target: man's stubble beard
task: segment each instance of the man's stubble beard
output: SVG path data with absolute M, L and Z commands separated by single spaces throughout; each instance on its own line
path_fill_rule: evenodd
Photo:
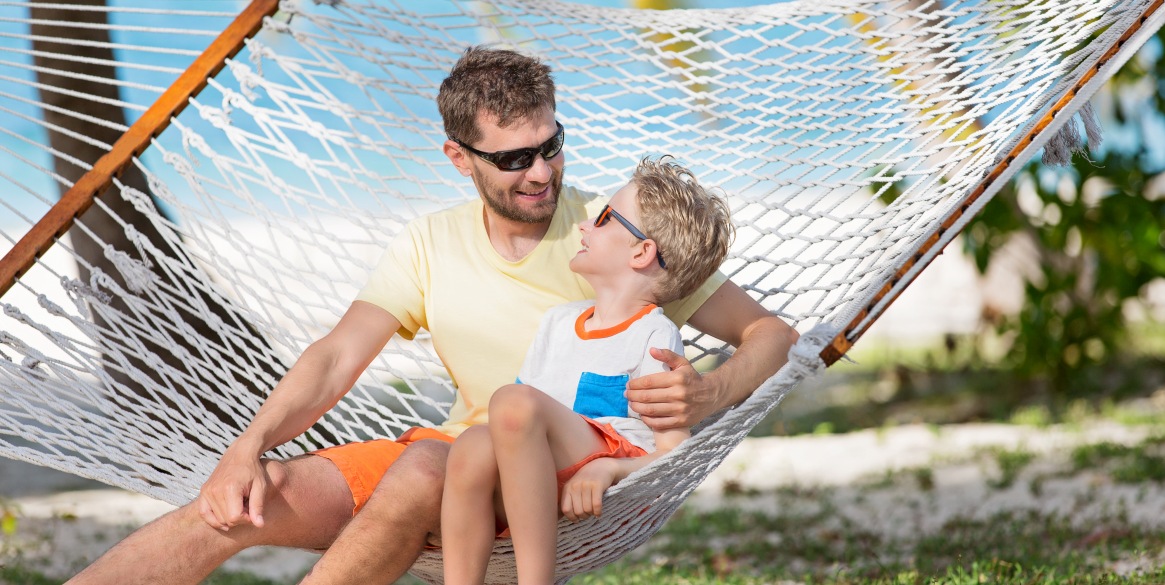
M 550 183 L 551 191 L 550 196 L 531 209 L 525 209 L 515 204 L 515 195 L 510 191 L 498 187 L 476 173 L 473 174 L 473 181 L 481 194 L 486 205 L 492 212 L 507 220 L 524 223 L 540 223 L 547 222 L 553 217 L 561 191 L 564 169 L 553 172 Z

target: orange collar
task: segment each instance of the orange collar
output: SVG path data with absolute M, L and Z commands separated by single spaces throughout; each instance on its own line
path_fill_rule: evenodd
M 579 338 L 585 340 L 596 339 L 610 337 L 624 331 L 633 323 L 656 308 L 656 304 L 649 304 L 625 321 L 612 327 L 590 331 L 586 330 L 584 324 L 594 313 L 595 309 L 593 305 L 582 312 L 576 320 L 575 327 L 575 331 Z

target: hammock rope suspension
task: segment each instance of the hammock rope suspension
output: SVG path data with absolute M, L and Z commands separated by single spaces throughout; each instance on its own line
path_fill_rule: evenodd
M 1042 150 L 1048 163 L 1063 163 L 1101 138 L 1088 98 L 1163 24 L 1162 0 L 812 0 L 736 9 L 658 11 L 596 8 L 560 1 L 255 0 L 239 14 L 164 9 L 164 4 L 143 0 L 110 7 L 35 2 L 36 9 L 60 12 L 60 22 L 29 15 L 26 3 L 0 2 L 0 112 L 0 407 L 0 454 L 75 473 L 176 503 L 189 501 L 288 365 L 339 320 L 386 244 L 411 219 L 479 196 L 445 159 L 435 92 L 454 60 L 471 44 L 496 43 L 540 56 L 556 71 L 558 120 L 567 128 L 568 183 L 596 193 L 613 193 L 644 155 L 672 154 L 729 197 L 738 236 L 722 271 L 802 334 L 786 365 L 742 404 L 709 420 L 688 442 L 608 491 L 602 519 L 560 526 L 558 578 L 563 579 L 607 564 L 649 539 L 705 477 L 794 386 L 844 356 L 887 306 L 1024 164 Z M 444 419 L 456 392 L 425 334 L 412 341 L 394 339 L 335 409 L 304 435 L 273 452 L 283 458 L 340 442 L 391 436 Z M 719 341 L 684 329 L 692 359 L 731 355 Z M 512 549 L 500 540 L 490 563 L 491 583 L 514 579 Z M 435 583 L 441 580 L 440 554 L 426 551 L 412 572 Z M 68 26 L 82 14 L 75 39 L 35 33 L 42 26 Z M 91 110 L 116 107 L 133 118 L 123 124 Z M 117 50 L 117 59 L 79 55 L 90 49 Z

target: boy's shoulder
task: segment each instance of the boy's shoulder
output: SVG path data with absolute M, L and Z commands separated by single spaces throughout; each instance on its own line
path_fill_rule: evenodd
M 659 329 L 674 330 L 678 331 L 678 327 L 675 324 L 665 313 L 662 307 L 658 306 L 642 317 L 638 322 L 643 327 L 653 329 Z

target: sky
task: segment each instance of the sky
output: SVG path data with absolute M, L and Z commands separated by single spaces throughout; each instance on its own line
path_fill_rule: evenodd
M 39 145 L 47 142 L 45 131 L 35 120 L 39 117 L 35 88 L 30 84 L 33 74 L 30 69 L 29 42 L 26 36 L 26 7 L 23 1 L 0 0 L 0 114 L 6 122 L 0 132 L 0 188 L 5 194 L 0 200 L 0 226 L 12 224 L 15 215 L 26 216 L 17 224 L 23 224 L 46 211 L 56 197 L 57 188 L 48 171 L 50 164 L 48 156 Z M 113 42 L 128 45 L 160 42 L 141 30 L 152 27 L 166 28 L 164 41 L 167 45 L 193 52 L 201 50 L 209 40 L 209 35 L 224 19 L 204 19 L 158 15 L 122 15 L 114 12 L 112 23 L 126 29 L 113 31 Z M 118 72 L 127 84 L 121 91 L 125 100 L 142 108 L 153 101 L 173 77 L 173 73 L 123 69 Z M 193 0 L 109 0 L 109 6 L 171 10 L 192 9 Z M 116 53 L 118 59 L 127 59 L 144 66 L 171 67 L 177 59 L 172 55 L 150 55 L 119 48 Z M 248 3 L 244 0 L 197 0 L 197 10 L 230 14 L 237 13 Z M 693 8 L 746 6 L 767 3 L 762 0 L 689 0 L 685 5 Z M 608 7 L 627 7 L 631 0 L 582 0 L 581 4 Z M 131 122 L 140 112 L 130 108 L 127 112 Z M 203 34 L 183 34 L 201 28 Z
M 36 121 L 40 114 L 35 104 L 35 89 L 26 83 L 11 83 L 15 79 L 29 80 L 32 75 L 28 68 L 27 41 L 21 33 L 26 24 L 18 21 L 25 9 L 22 2 L 0 1 L 0 113 L 8 121 L 0 131 L 0 188 L 5 194 L 0 200 L 0 226 L 7 225 L 16 214 L 26 216 L 19 223 L 24 223 L 44 212 L 56 197 L 56 187 L 47 171 L 27 171 L 31 167 L 48 168 L 47 156 L 36 145 L 46 142 L 43 129 Z M 113 23 L 127 28 L 114 31 L 114 41 L 133 44 L 150 36 L 143 29 L 161 27 L 167 43 L 194 53 L 207 43 L 210 35 L 226 18 L 208 21 L 189 17 L 131 15 L 124 17 L 116 16 Z M 169 72 L 121 69 L 121 77 L 128 85 L 122 91 L 126 100 L 142 108 L 151 103 L 176 73 Z M 112 6 L 149 6 L 153 8 L 184 9 L 193 5 L 193 0 L 110 0 Z M 725 8 L 771 4 L 764 0 L 687 0 L 686 5 L 693 8 Z M 126 57 L 137 63 L 164 68 L 173 66 L 176 57 L 169 55 L 128 55 L 124 49 L 119 49 L 119 59 Z M 242 0 L 198 0 L 198 9 L 234 14 L 247 4 Z M 613 107 L 642 108 L 658 97 L 632 93 L 612 98 Z M 627 7 L 631 0 L 583 0 L 578 3 L 604 7 Z M 152 167 L 159 164 L 152 152 L 146 154 L 146 161 Z M 417 83 L 433 83 L 434 75 L 417 78 Z M 205 34 L 182 34 L 203 28 Z M 138 114 L 131 109 L 129 113 L 131 120 Z M 405 168 L 400 175 L 409 174 Z

